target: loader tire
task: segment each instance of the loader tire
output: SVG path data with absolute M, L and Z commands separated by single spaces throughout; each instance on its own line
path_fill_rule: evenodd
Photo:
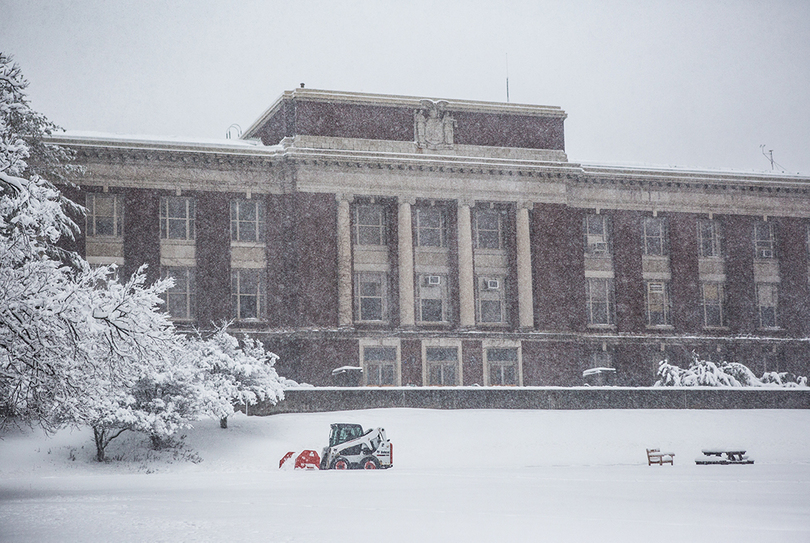
M 360 466 L 363 469 L 380 469 L 380 464 L 377 458 L 373 457 L 374 456 L 370 456 L 365 458 L 361 461 Z
M 336 458 L 332 465 L 332 469 L 341 470 L 346 470 L 352 468 L 349 462 L 346 458 L 341 456 L 341 457 Z

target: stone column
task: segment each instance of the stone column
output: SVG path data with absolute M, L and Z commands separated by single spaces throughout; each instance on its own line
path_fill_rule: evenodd
M 517 207 L 516 228 L 516 264 L 518 304 L 519 328 L 524 329 L 533 329 L 534 325 L 533 292 L 533 283 L 531 265 L 531 249 L 530 238 L 529 209 L 532 203 L 520 202 Z
M 398 246 L 400 327 L 406 328 L 415 326 L 414 301 L 413 235 L 412 230 L 412 218 L 411 207 L 415 201 L 400 197 L 398 213 Z
M 353 323 L 352 284 L 352 261 L 351 238 L 351 213 L 350 204 L 353 199 L 353 195 L 337 194 L 338 204 L 337 231 L 338 250 L 337 252 L 338 258 L 337 266 L 338 272 L 338 327 L 350 327 Z
M 471 210 L 472 202 L 459 200 L 458 205 L 457 223 L 459 300 L 460 318 L 460 328 L 471 328 L 475 326 L 475 313 L 474 290 Z

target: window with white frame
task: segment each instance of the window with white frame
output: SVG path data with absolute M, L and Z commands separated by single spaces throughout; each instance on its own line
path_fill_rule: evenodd
M 778 303 L 778 283 L 757 283 L 756 289 L 759 323 L 759 328 L 774 328 L 778 327 L 777 315 Z
M 666 281 L 645 281 L 645 297 L 647 320 L 647 326 L 668 326 L 672 324 L 671 319 L 671 312 L 669 290 L 669 283 Z
M 503 249 L 503 211 L 496 208 L 492 208 L 476 207 L 474 216 L 475 218 L 473 225 L 474 229 L 474 241 L 476 249 Z
M 387 274 L 383 272 L 360 272 L 355 274 L 355 320 L 361 322 L 384 322 L 388 320 L 387 307 Z
M 458 384 L 458 347 L 439 347 L 425 346 L 425 357 L 427 369 L 427 384 L 430 386 L 453 386 Z
M 608 236 L 609 226 L 608 218 L 604 215 L 598 214 L 587 214 L 584 220 L 585 240 L 585 254 L 592 257 L 609 257 L 610 253 Z
M 120 195 L 104 193 L 91 193 L 86 195 L 86 202 L 87 214 L 86 218 L 87 230 L 86 235 L 89 237 L 119 237 L 123 235 L 123 203 Z
M 720 222 L 716 220 L 704 219 L 698 219 L 697 224 L 698 236 L 699 256 L 705 258 L 722 257 L 722 231 Z
M 447 276 L 443 275 L 417 274 L 418 288 L 418 296 L 416 303 L 418 315 L 417 320 L 424 323 L 443 323 L 448 321 L 449 316 L 448 299 Z
M 754 231 L 755 258 L 760 259 L 771 259 L 776 258 L 775 230 L 773 222 L 760 221 L 756 221 Z
M 231 276 L 232 309 L 234 317 L 238 320 L 245 320 L 258 319 L 263 316 L 264 308 L 264 274 L 262 269 L 233 269 Z
M 393 346 L 363 346 L 363 361 L 364 373 L 367 385 L 372 386 L 394 386 L 396 383 L 396 374 L 397 348 Z
M 711 328 L 723 327 L 725 322 L 724 315 L 724 284 L 721 282 L 705 282 L 701 284 L 704 327 Z
M 516 386 L 520 384 L 519 375 L 519 352 L 517 347 L 490 347 L 485 349 L 486 363 L 488 367 L 489 386 Z
M 185 197 L 162 197 L 160 200 L 160 219 L 161 239 L 192 240 L 195 238 L 195 202 L 193 198 Z
M 166 303 L 166 309 L 172 318 L 182 320 L 190 320 L 195 318 L 195 294 L 196 290 L 195 279 L 195 269 L 186 267 L 165 267 L 160 270 L 162 278 L 170 278 L 174 279 L 174 286 L 167 289 L 163 296 Z
M 604 326 L 613 325 L 615 321 L 614 280 L 609 278 L 587 278 L 586 283 L 586 294 L 588 318 L 588 324 L 592 326 Z
M 663 217 L 645 217 L 643 223 L 643 245 L 644 255 L 649 256 L 665 256 L 668 254 L 667 241 L 667 220 Z
M 501 324 L 505 322 L 505 278 L 501 276 L 487 276 L 485 277 L 478 277 L 477 315 L 479 324 Z
M 419 247 L 446 247 L 447 243 L 446 222 L 445 208 L 436 206 L 424 206 L 415 208 L 414 218 L 416 235 L 415 245 Z
M 354 209 L 355 235 L 355 244 L 362 246 L 382 246 L 386 245 L 386 216 L 384 206 L 376 204 L 355 204 Z
M 265 212 L 263 202 L 251 199 L 240 199 L 231 201 L 230 209 L 231 241 L 254 242 L 263 242 L 265 238 Z

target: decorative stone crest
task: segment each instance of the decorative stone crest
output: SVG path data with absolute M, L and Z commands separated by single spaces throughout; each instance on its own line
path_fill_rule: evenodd
M 415 141 L 418 148 L 437 149 L 443 149 L 452 148 L 456 121 L 445 108 L 450 104 L 445 100 L 435 102 L 426 99 L 420 101 L 422 108 L 414 111 L 414 121 Z

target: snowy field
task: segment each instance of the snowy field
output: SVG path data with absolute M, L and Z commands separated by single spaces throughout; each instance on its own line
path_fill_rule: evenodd
M 202 421 L 186 434 L 186 451 L 154 453 L 135 433 L 109 445 L 110 463 L 95 463 L 91 431 L 64 431 L 49 439 L 37 433 L 5 435 L 0 444 L 0 542 L 165 542 L 204 541 L 318 542 L 380 540 L 387 542 L 608 541 L 654 542 L 809 542 L 810 530 L 810 411 L 787 410 L 731 411 L 643 410 L 551 411 L 379 409 L 363 411 L 232 418 L 229 430 L 220 430 L 216 421 Z M 279 471 L 278 460 L 289 450 L 324 447 L 331 421 L 384 427 L 394 445 L 394 469 L 375 471 Z M 753 465 L 696 466 L 702 447 L 741 446 L 757 462 Z M 645 447 L 675 452 L 675 466 L 647 466 Z

